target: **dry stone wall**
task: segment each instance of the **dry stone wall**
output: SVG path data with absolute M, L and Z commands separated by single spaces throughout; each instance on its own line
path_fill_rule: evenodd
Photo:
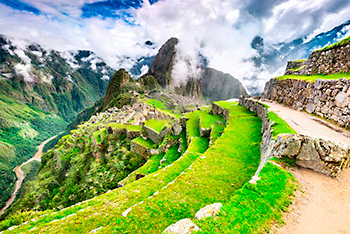
M 265 86 L 262 98 L 278 102 L 298 110 L 304 110 L 310 113 L 329 119 L 341 127 L 350 128 L 350 80 L 345 79 L 331 80 L 323 80 L 319 79 L 312 83 L 304 81 L 292 79 L 281 80 L 279 79 L 271 79 Z
M 341 144 L 321 139 L 318 139 L 303 135 L 297 134 L 279 134 L 276 139 L 273 138 L 271 132 L 272 132 L 273 124 L 268 118 L 268 111 L 265 106 L 258 102 L 257 100 L 245 98 L 240 98 L 240 105 L 244 106 L 251 111 L 257 114 L 262 120 L 262 129 L 263 139 L 261 145 L 261 150 L 262 154 L 261 159 L 262 163 L 266 163 L 272 156 L 279 158 L 287 158 L 294 159 L 297 165 L 302 167 L 311 169 L 329 176 L 336 176 L 345 168 L 349 167 L 350 163 L 350 147 L 346 145 Z
M 227 109 L 225 109 L 214 103 L 212 105 L 212 110 L 211 112 L 215 115 L 220 115 L 224 116 L 226 123 L 227 125 L 229 118 L 229 110 Z
M 324 50 L 317 50 L 313 52 L 309 55 L 308 59 L 302 62 L 298 63 L 298 64 L 294 62 L 288 63 L 286 74 L 301 74 L 305 75 L 324 74 L 329 75 L 327 74 L 344 73 L 350 72 L 350 44 L 347 45 L 339 46 L 332 48 Z M 296 69 L 296 65 L 301 69 Z
M 150 155 L 151 155 L 151 151 L 146 147 L 142 145 L 135 142 L 131 141 L 130 146 L 130 151 L 137 154 L 142 156 L 147 160 Z

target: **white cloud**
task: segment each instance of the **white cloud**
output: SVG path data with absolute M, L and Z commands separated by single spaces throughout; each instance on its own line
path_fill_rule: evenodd
M 149 66 L 145 65 L 143 65 L 140 70 L 141 70 L 141 72 L 140 76 L 141 76 L 147 73 L 149 68 Z
M 157 51 L 144 45 L 145 40 L 152 40 L 159 48 L 169 37 L 176 37 L 180 39 L 178 60 L 180 65 L 176 67 L 175 73 L 179 77 L 179 81 L 184 78 L 186 69 L 195 74 L 198 51 L 209 59 L 209 66 L 230 74 L 244 82 L 247 87 L 252 84 L 249 78 L 258 77 L 257 83 L 262 83 L 275 75 L 277 71 L 269 71 L 268 69 L 258 70 L 247 59 L 254 55 L 255 51 L 251 49 L 250 43 L 256 35 L 261 35 L 266 43 L 287 42 L 308 34 L 315 35 L 320 32 L 327 30 L 348 20 L 350 8 L 348 1 L 344 0 L 283 0 L 279 1 L 269 0 L 262 2 L 258 0 L 241 1 L 237 0 L 162 0 L 152 5 L 146 0 L 142 8 L 129 10 L 135 24 L 131 25 L 119 19 L 114 19 L 97 17 L 86 19 L 81 18 L 81 7 L 86 3 L 96 2 L 98 0 L 79 0 L 75 1 L 67 0 L 22 0 L 38 9 L 45 14 L 37 15 L 22 11 L 18 11 L 0 4 L 0 25 L 1 33 L 16 37 L 22 37 L 59 51 L 85 49 L 92 50 L 114 68 L 131 68 L 135 59 L 141 56 L 154 55 Z M 191 68 L 184 69 L 184 60 L 191 60 Z

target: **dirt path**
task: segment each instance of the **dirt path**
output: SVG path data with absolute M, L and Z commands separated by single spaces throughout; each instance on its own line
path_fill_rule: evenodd
M 321 138 L 327 140 L 345 144 L 350 145 L 350 132 L 343 129 L 322 119 L 313 116 L 304 112 L 299 111 L 283 106 L 283 105 L 265 101 L 264 103 L 269 106 L 270 106 L 270 110 L 276 113 L 283 119 L 299 134 L 306 135 L 317 138 Z
M 294 202 L 289 209 L 291 211 L 285 214 L 284 219 L 286 224 L 280 228 L 273 228 L 272 233 L 290 234 L 294 233 L 319 234 L 326 234 L 333 233 L 337 234 L 350 233 L 350 168 L 345 170 L 335 179 L 329 177 L 311 170 L 302 168 L 294 168 L 291 172 L 300 183 L 302 192 L 298 192 Z M 288 123 L 295 131 L 301 134 L 350 145 L 350 132 L 304 112 L 297 111 L 275 103 L 263 102 L 271 107 L 269 108 L 276 113 Z
M 319 173 L 303 168 L 296 168 L 291 172 L 294 176 L 301 184 L 303 193 L 299 192 L 293 203 L 289 208 L 290 212 L 285 214 L 284 219 L 286 224 L 279 229 L 274 229 L 273 233 L 288 234 L 300 233 L 311 234 L 341 234 L 350 233 L 350 168 L 345 170 L 335 179 L 329 177 Z
M 13 203 L 16 197 L 18 192 L 21 187 L 22 183 L 25 178 L 25 174 L 21 168 L 25 165 L 33 161 L 36 161 L 41 162 L 41 158 L 43 151 L 44 146 L 50 141 L 56 137 L 57 135 L 54 136 L 48 139 L 43 142 L 38 146 L 38 150 L 33 157 L 28 160 L 20 165 L 20 166 L 15 167 L 14 169 L 17 179 L 15 186 L 15 188 L 10 199 L 6 202 L 6 204 L 0 211 L 0 216 L 5 212 L 8 207 Z

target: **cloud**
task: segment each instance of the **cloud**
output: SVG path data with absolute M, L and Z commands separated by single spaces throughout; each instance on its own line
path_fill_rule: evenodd
M 264 38 L 264 43 L 273 43 L 288 42 L 306 35 L 315 35 L 349 20 L 350 4 L 349 0 L 283 0 L 279 1 L 271 0 L 262 1 L 258 0 L 241 1 L 237 0 L 161 0 L 152 4 L 146 0 L 142 3 L 138 2 L 138 6 L 120 8 L 113 6 L 113 2 L 121 2 L 128 5 L 128 1 L 66 0 L 22 0 L 21 2 L 40 11 L 40 15 L 24 9 L 20 10 L 0 3 L 0 25 L 1 33 L 15 37 L 22 37 L 54 49 L 62 51 L 66 50 L 85 49 L 92 50 L 114 68 L 126 67 L 130 69 L 138 57 L 154 55 L 158 50 L 145 45 L 144 41 L 151 40 L 158 48 L 171 37 L 176 37 L 180 39 L 180 43 L 177 49 L 179 56 L 177 60 L 179 65 L 175 67 L 175 73 L 180 83 L 187 76 L 195 76 L 199 53 L 207 58 L 211 67 L 230 74 L 239 79 L 248 87 L 258 84 L 261 90 L 263 83 L 283 69 L 271 70 L 266 66 L 256 68 L 250 59 L 257 52 L 251 48 L 251 40 L 258 35 Z M 190 67 L 183 61 L 190 61 Z

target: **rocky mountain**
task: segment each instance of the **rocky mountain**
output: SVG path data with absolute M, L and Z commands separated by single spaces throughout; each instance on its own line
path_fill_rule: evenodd
M 247 93 L 240 81 L 227 74 L 215 70 L 211 68 L 202 66 L 198 68 L 200 71 L 198 76 L 190 77 L 184 82 L 179 84 L 178 85 L 174 77 L 173 72 L 174 65 L 176 61 L 176 47 L 179 42 L 178 38 L 170 38 L 160 49 L 152 63 L 146 76 L 149 75 L 154 76 L 162 88 L 174 90 L 178 94 L 193 97 L 198 100 L 202 100 L 203 99 L 209 102 L 214 101 L 239 97 L 241 95 L 247 95 Z M 188 65 L 191 61 L 186 61 Z
M 7 38 L 6 36 L 0 35 L 0 139 L 0 206 L 10 196 L 15 179 L 12 169 L 33 155 L 39 143 L 63 130 L 69 122 L 73 120 L 80 111 L 89 106 L 93 105 L 95 101 L 103 96 L 107 87 L 109 78 L 114 74 L 115 70 L 106 65 L 103 61 L 92 52 L 88 51 L 76 51 L 60 52 L 43 48 L 40 45 L 21 40 Z

